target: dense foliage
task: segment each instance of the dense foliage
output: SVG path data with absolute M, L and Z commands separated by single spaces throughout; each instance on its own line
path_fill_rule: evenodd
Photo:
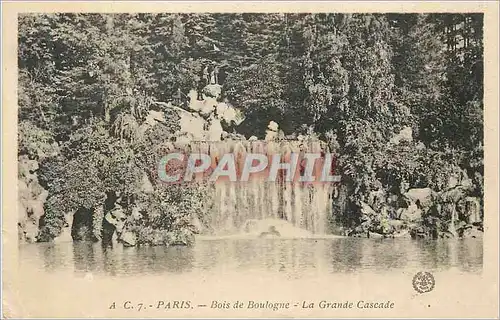
M 172 187 L 156 185 L 146 197 L 141 189 L 145 172 L 151 182 L 157 149 L 167 142 L 178 126 L 176 116 L 168 114 L 166 124 L 148 129 L 145 119 L 155 101 L 170 102 L 179 91 L 185 96 L 192 89 L 199 89 L 204 66 L 214 61 L 222 71 L 223 97 L 245 114 L 245 121 L 233 130 L 248 136 L 255 135 L 262 138 L 269 120 L 277 122 L 286 135 L 315 133 L 330 143 L 339 157 L 339 169 L 343 177 L 340 221 L 347 225 L 361 223 L 360 205 L 363 195 L 382 188 L 387 194 L 399 194 L 410 188 L 429 187 L 438 192 L 450 189 L 449 177 L 466 175 L 473 183 L 468 195 L 483 198 L 483 19 L 481 14 L 142 14 L 27 14 L 19 16 L 19 154 L 39 162 L 38 176 L 41 184 L 48 192 L 40 239 L 50 239 L 58 235 L 64 225 L 64 214 L 83 208 L 96 211 L 107 199 L 110 192 L 120 195 L 125 211 L 131 212 L 134 204 L 140 202 L 150 227 L 168 232 L 186 223 L 185 216 L 202 210 L 193 205 L 200 196 L 196 191 L 183 193 Z M 396 144 L 390 140 L 405 128 L 411 128 L 411 138 Z

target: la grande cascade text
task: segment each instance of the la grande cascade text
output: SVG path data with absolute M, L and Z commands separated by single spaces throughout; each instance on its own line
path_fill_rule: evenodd
M 240 309 L 244 308 L 249 309 L 271 309 L 275 311 L 282 309 L 289 309 L 293 307 L 297 308 L 310 309 L 318 308 L 321 309 L 355 309 L 353 308 L 362 309 L 393 309 L 396 304 L 392 301 L 367 301 L 363 300 L 353 301 L 329 301 L 325 300 L 317 301 L 302 301 L 299 303 L 281 302 L 271 301 L 255 301 L 252 300 L 248 301 L 238 301 L 234 302 L 226 301 L 212 301 L 210 308 L 215 309 Z

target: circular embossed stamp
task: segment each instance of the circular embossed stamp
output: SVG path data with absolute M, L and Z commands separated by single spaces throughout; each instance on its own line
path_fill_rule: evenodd
M 429 272 L 425 272 L 419 271 L 413 278 L 412 284 L 416 292 L 423 293 L 429 292 L 433 290 L 435 286 L 435 280 L 433 275 Z

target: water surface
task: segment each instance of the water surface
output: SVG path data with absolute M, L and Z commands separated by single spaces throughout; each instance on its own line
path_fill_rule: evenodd
M 115 276 L 131 276 L 157 274 L 248 272 L 252 271 L 272 273 L 289 274 L 295 277 L 338 273 L 403 271 L 418 270 L 447 270 L 452 269 L 464 272 L 481 273 L 483 264 L 483 243 L 481 239 L 412 240 L 408 239 L 376 239 L 339 238 L 335 239 L 226 239 L 198 240 L 193 247 L 137 247 L 125 248 L 120 245 L 105 249 L 98 243 L 77 242 L 28 244 L 20 246 L 20 268 L 40 269 L 49 272 L 68 271 L 72 273 L 93 274 Z

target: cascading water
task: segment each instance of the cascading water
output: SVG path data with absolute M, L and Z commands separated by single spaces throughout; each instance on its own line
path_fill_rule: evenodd
M 328 233 L 328 218 L 332 213 L 331 208 L 333 186 L 329 183 L 306 183 L 298 181 L 300 166 L 299 162 L 294 181 L 284 181 L 284 170 L 278 170 L 278 178 L 269 182 L 265 173 L 258 177 L 252 177 L 247 181 L 220 181 L 214 182 L 200 181 L 200 188 L 206 188 L 207 198 L 205 217 L 203 217 L 206 226 L 205 231 L 217 235 L 226 235 L 247 231 L 249 222 L 257 224 L 261 221 L 269 221 L 274 225 L 281 222 L 306 231 L 311 234 L 323 234 Z M 183 150 L 187 152 L 209 154 L 216 164 L 224 154 L 233 154 L 235 158 L 236 170 L 239 177 L 247 153 L 265 154 L 270 160 L 273 155 L 280 154 L 283 159 L 292 152 L 300 155 L 306 153 L 325 153 L 327 148 L 324 142 L 318 141 L 249 141 L 228 140 L 219 142 L 193 141 L 184 146 Z M 314 170 L 315 177 L 321 175 L 321 169 L 317 165 Z
M 200 187 L 206 191 L 205 211 L 202 217 L 193 217 L 197 226 L 201 226 L 202 233 L 225 235 L 248 231 L 254 225 L 267 220 L 274 226 L 283 222 L 282 229 L 292 226 L 309 234 L 327 234 L 329 217 L 332 213 L 332 196 L 333 186 L 329 183 L 307 183 L 296 181 L 286 182 L 281 175 L 273 181 L 268 181 L 262 174 L 262 179 L 251 179 L 245 182 L 218 181 L 214 183 L 200 181 Z M 223 102 L 217 102 L 217 97 L 204 97 L 204 101 L 198 101 L 196 91 L 191 91 L 190 96 L 191 100 L 187 110 L 176 109 L 180 116 L 180 134 L 187 134 L 190 138 L 183 137 L 175 144 L 175 148 L 186 153 L 197 152 L 208 155 L 217 162 L 224 154 L 233 153 L 238 167 L 236 171 L 240 172 L 246 153 L 265 154 L 269 158 L 277 154 L 284 156 L 294 153 L 316 153 L 327 152 L 326 143 L 313 139 L 286 141 L 277 139 L 278 124 L 271 121 L 264 141 L 252 140 L 220 140 L 223 133 L 221 125 L 222 118 L 228 123 L 238 121 L 236 109 Z M 314 176 L 321 176 L 321 168 L 315 168 Z M 211 85 L 212 91 L 221 92 L 217 85 Z M 267 223 L 262 223 L 261 228 L 265 228 Z M 203 223 L 196 222 L 203 219 Z

